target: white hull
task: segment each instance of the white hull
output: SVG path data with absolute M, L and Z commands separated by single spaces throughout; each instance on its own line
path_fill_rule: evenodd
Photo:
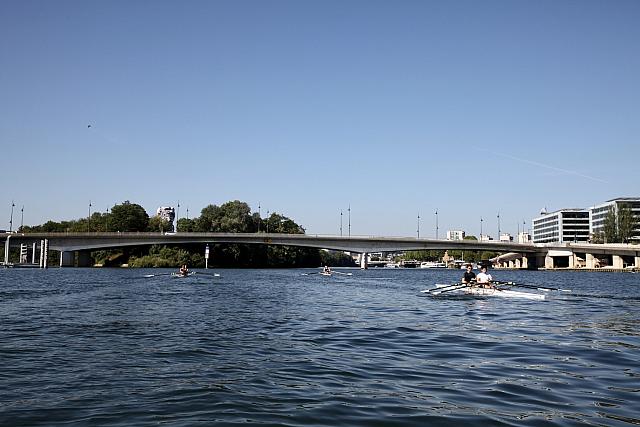
M 516 298 L 538 300 L 544 300 L 546 295 L 532 293 L 508 290 L 489 288 L 480 288 L 475 286 L 473 287 L 465 287 L 458 289 L 454 289 L 450 291 L 445 291 L 446 293 L 455 294 L 460 294 L 493 297 Z M 450 287 L 452 285 L 444 284 L 436 284 L 437 289 L 438 288 Z

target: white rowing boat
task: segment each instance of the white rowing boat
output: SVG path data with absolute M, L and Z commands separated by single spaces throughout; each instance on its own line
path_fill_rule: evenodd
M 519 298 L 537 300 L 545 300 L 545 295 L 497 288 L 481 288 L 477 286 L 468 286 L 452 287 L 452 285 L 446 284 L 435 284 L 436 288 L 450 288 L 452 289 L 440 291 L 453 294 L 461 294 L 479 296 L 495 297 L 514 298 Z M 431 293 L 432 290 L 426 290 L 421 292 Z
M 174 277 L 182 278 L 190 276 L 195 274 L 196 273 L 192 271 L 185 274 L 181 273 L 171 273 L 171 276 Z

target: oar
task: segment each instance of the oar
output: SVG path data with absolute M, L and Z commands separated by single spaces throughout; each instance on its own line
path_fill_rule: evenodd
M 149 278 L 153 277 L 162 276 L 170 275 L 173 273 L 162 273 L 160 274 L 149 274 L 142 276 L 145 278 Z
M 315 272 L 311 273 L 303 273 L 300 275 L 305 276 L 317 274 L 320 274 L 320 272 Z
M 345 273 L 337 271 L 332 271 L 332 273 L 345 275 L 348 276 L 352 276 L 352 273 Z
M 427 289 L 420 292 L 424 293 L 428 293 L 433 295 L 437 295 L 441 293 L 455 290 L 463 288 L 467 286 L 469 286 L 469 284 L 460 283 L 456 283 L 445 287 L 443 287 L 432 289 Z
M 211 273 L 199 272 L 195 272 L 196 275 L 204 275 L 214 277 L 220 277 L 222 276 L 218 273 Z
M 545 291 L 552 291 L 569 292 L 573 292 L 569 289 L 554 288 L 535 285 L 528 285 L 520 284 L 513 282 L 493 282 L 494 284 L 501 285 L 505 285 L 519 287 L 523 288 L 540 290 Z

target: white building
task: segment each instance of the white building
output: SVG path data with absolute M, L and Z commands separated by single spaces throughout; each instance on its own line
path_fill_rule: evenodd
M 532 231 L 534 243 L 551 243 L 574 242 L 588 242 L 590 230 L 589 223 L 589 211 L 584 209 L 572 208 L 570 209 L 563 209 L 549 213 L 543 210 L 540 217 L 532 219 Z
M 495 240 L 489 235 L 483 234 L 482 234 L 481 233 L 479 241 L 482 242 L 486 242 Z
M 446 239 L 449 240 L 464 240 L 465 236 L 465 231 L 461 230 L 448 230 L 446 235 Z
M 172 225 L 175 218 L 175 211 L 173 207 L 159 207 L 157 210 L 157 216 L 167 221 Z
M 513 240 L 513 236 L 512 236 L 508 233 L 501 233 L 499 239 L 500 242 L 512 242 Z
M 527 232 L 523 231 L 518 233 L 518 243 L 525 244 L 530 243 L 532 242 L 532 238 L 530 234 Z
M 623 204 L 630 208 L 634 217 L 636 225 L 633 235 L 632 240 L 636 241 L 640 240 L 640 198 L 636 197 L 626 197 L 613 199 L 601 204 L 589 208 L 589 215 L 590 231 L 591 235 L 604 232 L 604 225 L 606 217 L 610 209 L 613 209 L 616 215 Z

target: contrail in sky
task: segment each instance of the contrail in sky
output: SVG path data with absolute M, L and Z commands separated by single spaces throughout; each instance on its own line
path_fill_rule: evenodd
M 594 181 L 604 183 L 609 183 L 609 182 L 600 178 L 595 177 L 583 174 L 579 172 L 560 168 L 530 160 L 520 158 L 516 157 L 506 154 L 494 152 L 484 149 L 478 149 L 478 151 L 483 151 L 495 155 L 503 157 L 514 160 L 519 162 L 524 163 L 558 172 L 569 175 L 573 175 L 584 178 Z

